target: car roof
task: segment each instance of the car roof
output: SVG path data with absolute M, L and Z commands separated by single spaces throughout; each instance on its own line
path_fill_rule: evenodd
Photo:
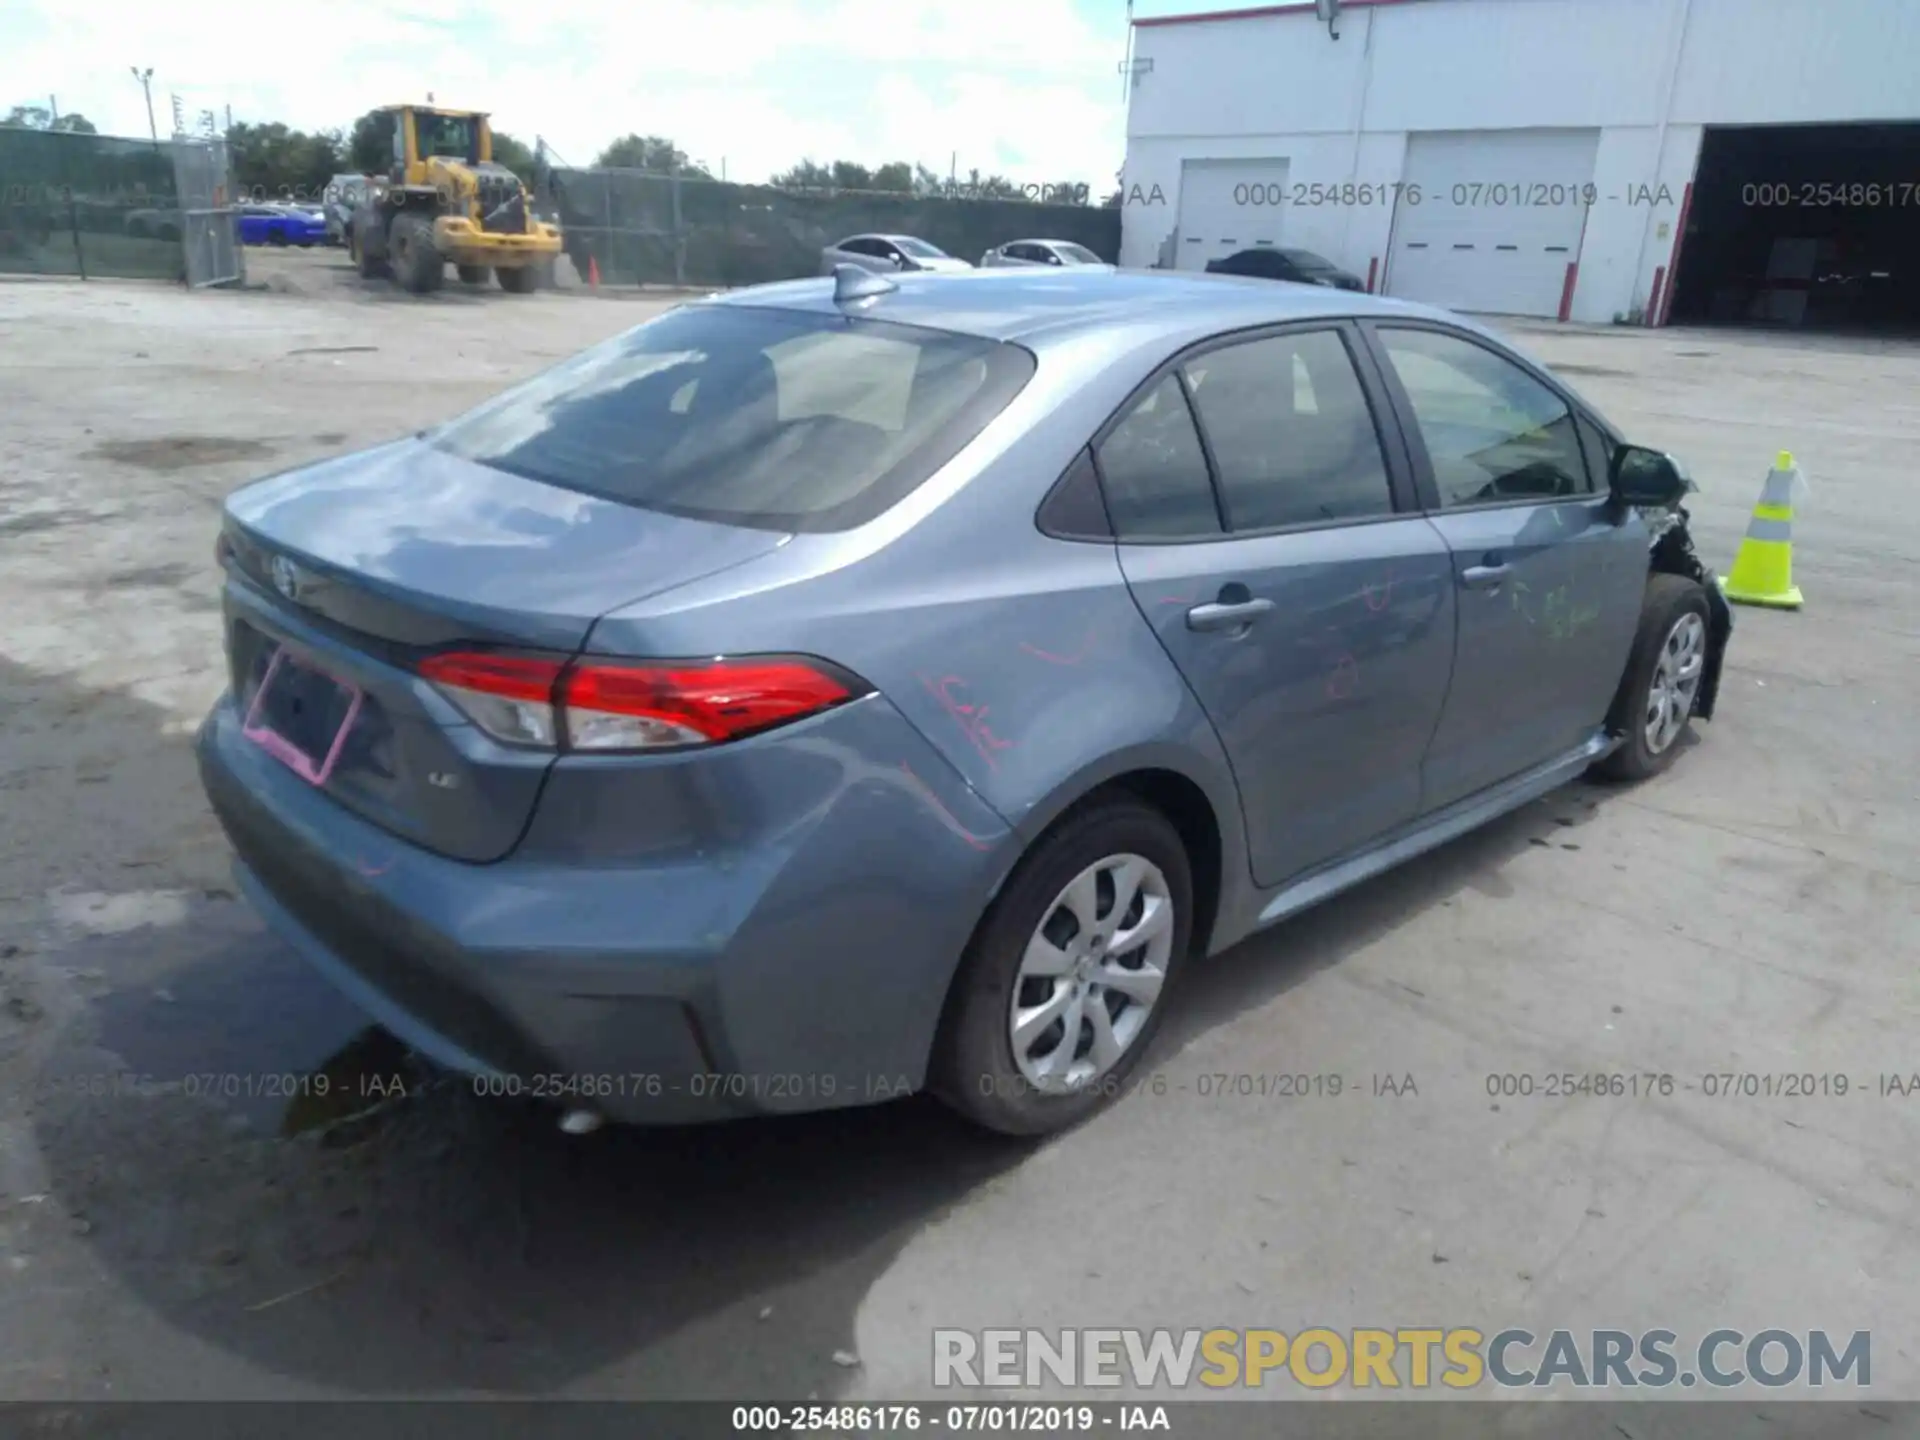
M 854 303 L 860 316 L 1008 341 L 1024 341 L 1045 335 L 1050 339 L 1112 327 L 1158 327 L 1171 342 L 1212 333 L 1308 319 L 1383 316 L 1437 319 L 1484 335 L 1481 327 L 1457 315 L 1424 305 L 1324 287 L 1280 285 L 1242 276 L 1078 266 L 1070 271 L 1002 269 L 890 277 L 891 290 Z M 832 278 L 810 278 L 719 292 L 700 303 L 837 313 Z

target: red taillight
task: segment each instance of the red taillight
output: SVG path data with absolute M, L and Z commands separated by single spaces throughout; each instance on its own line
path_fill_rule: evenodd
M 570 665 L 550 660 L 457 653 L 431 657 L 420 666 L 422 675 L 440 687 L 482 728 L 504 740 L 583 750 L 639 750 L 718 743 L 793 721 L 841 703 L 857 693 L 850 679 L 825 666 L 788 658 L 747 658 L 704 663 L 644 664 L 587 660 Z
M 627 748 L 723 741 L 794 720 L 849 699 L 851 692 L 841 681 L 802 661 L 745 659 L 720 661 L 694 666 L 642 666 L 585 662 L 566 673 L 562 688 L 569 744 L 577 748 Z
M 555 686 L 564 668 L 563 662 L 469 653 L 454 653 L 428 657 L 420 666 L 420 674 L 438 684 L 483 693 L 506 699 L 551 703 Z
M 565 662 L 548 659 L 512 657 L 473 653 L 452 653 L 428 657 L 419 667 L 422 675 L 437 686 L 473 722 L 495 738 L 512 743 L 552 748 L 560 735 L 553 695 Z

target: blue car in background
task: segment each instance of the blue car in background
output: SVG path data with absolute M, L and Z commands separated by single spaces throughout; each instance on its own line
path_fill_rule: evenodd
M 310 245 L 327 243 L 327 226 L 322 212 L 290 205 L 256 204 L 239 207 L 237 218 L 241 243 L 248 245 Z

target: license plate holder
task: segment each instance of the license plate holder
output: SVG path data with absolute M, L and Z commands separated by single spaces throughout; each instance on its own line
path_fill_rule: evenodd
M 316 788 L 325 785 L 335 769 L 365 699 L 362 691 L 291 654 L 285 646 L 277 648 L 254 694 L 242 727 L 242 734 Z

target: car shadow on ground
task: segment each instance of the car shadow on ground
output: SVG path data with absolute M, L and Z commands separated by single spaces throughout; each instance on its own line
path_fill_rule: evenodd
M 612 1394 L 657 1397 L 787 1397 L 836 1393 L 849 1372 L 856 1311 L 872 1284 L 913 1236 L 1035 1148 L 974 1133 L 922 1096 L 862 1110 L 683 1129 L 561 1135 L 551 1113 L 474 1095 L 469 1085 L 416 1072 L 258 923 L 224 884 L 176 894 L 156 924 L 49 930 L 34 962 L 77 1001 L 47 1009 L 58 1035 L 38 1050 L 33 1127 L 52 1194 L 96 1264 L 163 1321 L 271 1376 L 338 1393 Z M 1511 894 L 1501 868 L 1532 844 L 1562 844 L 1605 793 L 1576 785 L 1194 969 L 1157 1047 L 1157 1057 L 1291 988 L 1461 889 Z M 24 693 L 81 721 L 42 728 L 42 766 L 70 762 L 99 735 L 144 731 L 139 757 L 106 776 L 127 803 L 201 806 L 188 737 L 163 737 L 160 713 L 124 695 L 87 693 L 34 676 Z M 130 883 L 106 852 L 85 882 L 104 892 Z M 351 1104 L 316 1103 L 312 1076 L 324 1072 Z M 0 664 L 0 695 L 25 676 Z M 206 836 L 204 817 L 178 834 Z

